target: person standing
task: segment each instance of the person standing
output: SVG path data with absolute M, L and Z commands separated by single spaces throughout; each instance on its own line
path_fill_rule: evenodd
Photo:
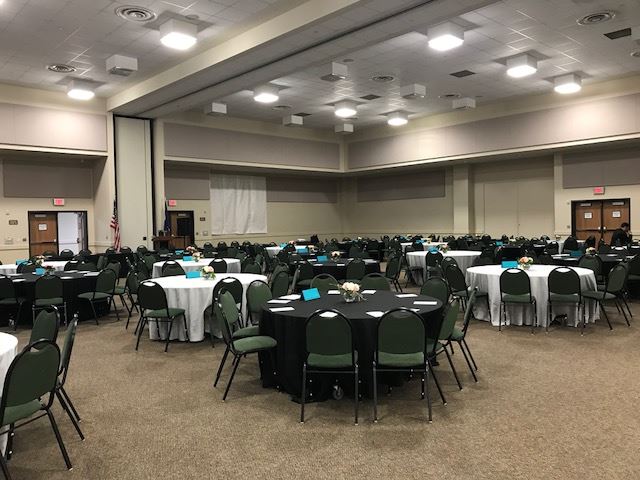
M 625 222 L 621 224 L 620 228 L 615 230 L 612 235 L 611 242 L 611 246 L 626 246 L 631 243 L 631 235 L 628 233 L 630 228 L 630 224 Z

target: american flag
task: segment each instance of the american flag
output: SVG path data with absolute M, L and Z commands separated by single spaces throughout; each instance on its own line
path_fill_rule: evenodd
M 110 224 L 110 228 L 113 229 L 113 247 L 118 253 L 120 249 L 120 229 L 118 219 L 117 206 L 117 202 L 118 201 L 114 200 L 114 206 Z

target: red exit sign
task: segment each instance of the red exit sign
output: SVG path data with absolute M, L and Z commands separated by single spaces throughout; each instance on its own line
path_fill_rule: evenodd
M 53 205 L 56 206 L 64 206 L 65 204 L 65 199 L 63 198 L 53 198 Z
M 168 200 L 168 206 L 172 207 L 176 207 L 177 205 L 177 200 L 173 199 L 169 199 L 171 200 Z
M 598 187 L 594 187 L 593 190 L 593 194 L 596 195 L 603 195 L 605 192 L 605 188 L 604 186 L 600 186 Z

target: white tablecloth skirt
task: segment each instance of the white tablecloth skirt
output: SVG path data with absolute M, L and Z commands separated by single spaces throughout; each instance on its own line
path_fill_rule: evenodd
M 166 293 L 168 307 L 185 309 L 186 318 L 190 341 L 195 342 L 204 340 L 204 333 L 210 331 L 204 317 L 205 309 L 212 304 L 213 288 L 220 280 L 230 277 L 237 278 L 242 283 L 244 290 L 244 297 L 242 307 L 243 318 L 247 318 L 246 313 L 246 294 L 248 286 L 255 280 L 267 281 L 266 277 L 262 275 L 246 274 L 217 274 L 213 280 L 207 280 L 203 278 L 189 279 L 183 276 L 173 276 L 153 279 L 153 281 L 161 285 Z M 149 327 L 150 339 L 166 339 L 169 326 L 167 322 L 160 322 L 160 336 L 155 322 L 150 322 Z M 175 319 L 172 327 L 171 338 L 186 341 L 183 318 Z M 217 337 L 221 337 L 221 325 L 216 321 L 213 334 Z
M 52 267 L 56 271 L 63 271 L 65 266 L 69 261 L 43 261 L 43 267 Z M 0 265 L 0 274 L 6 275 L 15 274 L 17 273 L 17 265 L 13 264 L 8 264 L 4 265 Z
M 489 265 L 468 268 L 466 274 L 467 284 L 471 287 L 476 287 L 480 290 L 488 292 L 492 324 L 498 327 L 499 321 L 501 296 L 499 282 L 500 275 L 505 270 L 499 265 Z M 532 295 L 536 298 L 538 325 L 543 327 L 547 326 L 548 275 L 557 266 L 541 265 L 533 265 L 527 272 L 530 278 Z M 533 308 L 528 305 L 507 306 L 505 319 L 503 319 L 503 324 L 524 325 L 531 325 L 533 321 Z M 573 306 L 555 304 L 552 313 L 552 318 L 558 315 L 567 314 L 567 324 L 575 326 L 581 325 L 582 317 Z M 572 268 L 579 274 L 582 290 L 596 290 L 597 286 L 595 276 L 591 270 L 582 268 Z M 600 316 L 595 302 L 587 301 L 585 316 L 587 323 L 596 321 Z M 489 317 L 485 302 L 481 298 L 474 307 L 474 315 L 477 319 L 489 321 Z
M 177 263 L 182 266 L 185 272 L 194 271 L 198 271 L 203 267 L 208 265 L 215 259 L 209 258 L 203 258 L 198 261 L 199 262 L 191 261 L 176 260 Z M 240 273 L 241 269 L 240 260 L 233 258 L 223 258 L 227 263 L 227 273 Z M 161 277 L 162 267 L 166 261 L 161 261 L 153 264 L 152 278 L 157 278 Z
M 471 267 L 475 258 L 479 256 L 481 252 L 475 251 L 459 251 L 451 250 L 443 254 L 443 257 L 451 257 L 455 259 L 462 272 L 466 273 L 467 268 Z M 423 277 L 426 276 L 426 259 L 427 251 L 407 252 L 407 261 L 410 266 L 420 266 L 423 270 Z M 419 284 L 425 278 L 419 279 L 413 278 Z
M 2 394 L 2 390 L 4 385 L 4 381 L 9 367 L 11 363 L 17 354 L 18 342 L 17 338 L 12 335 L 4 333 L 0 333 L 0 395 Z M 0 436 L 0 453 L 4 453 L 7 442 L 7 434 Z

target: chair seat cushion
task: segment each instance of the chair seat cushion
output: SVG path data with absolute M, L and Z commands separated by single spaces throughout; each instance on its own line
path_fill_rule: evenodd
M 61 305 L 65 302 L 64 301 L 62 297 L 55 297 L 51 298 L 48 298 L 36 299 L 34 303 L 35 306 L 39 307 L 40 306 L 57 305 Z
M 352 354 L 350 353 L 331 355 L 318 354 L 314 353 L 309 353 L 307 360 L 307 364 L 309 367 L 326 368 L 346 368 L 352 366 Z
M 628 280 L 631 281 L 640 281 L 640 274 L 629 274 L 628 276 Z
M 550 293 L 550 299 L 552 303 L 576 303 L 580 302 L 580 296 L 577 294 L 562 294 Z
M 237 330 L 233 332 L 232 337 L 236 339 L 244 338 L 259 335 L 259 325 L 251 325 Z
M 17 297 L 19 298 L 6 298 L 0 299 L 0 305 L 15 305 L 16 303 L 20 304 L 20 303 L 24 302 L 25 299 L 21 297 Z
M 267 336 L 258 336 L 260 335 L 238 339 L 233 341 L 233 346 L 238 353 L 250 353 L 273 348 L 277 346 L 277 341 L 271 337 Z
M 456 341 L 461 341 L 464 337 L 462 330 L 455 326 L 451 335 L 451 340 Z
M 20 405 L 14 406 L 6 407 L 3 419 L 3 426 L 15 423 L 20 420 L 28 418 L 40 410 L 42 406 L 39 400 L 34 400 Z
M 504 294 L 502 297 L 502 301 L 505 303 L 531 303 L 532 297 L 531 298 L 529 294 Z
M 125 292 L 125 287 L 123 286 L 116 286 L 113 291 L 114 294 L 117 295 L 123 295 Z
M 185 310 L 180 308 L 174 308 L 170 307 L 167 309 L 152 310 L 148 310 L 144 313 L 146 317 L 155 318 L 167 318 L 171 317 L 172 318 L 180 315 L 184 315 Z M 168 317 L 166 316 L 168 312 Z
M 311 283 L 312 279 L 306 279 L 302 280 L 298 280 L 297 282 L 297 285 L 302 286 L 309 287 Z
M 585 291 L 587 292 L 583 292 L 583 297 L 596 300 L 611 300 L 616 298 L 616 296 L 610 293 L 606 293 L 602 291 Z
M 416 367 L 424 365 L 425 361 L 423 352 L 407 353 L 393 353 L 380 351 L 378 354 L 378 367 Z
M 107 299 L 111 297 L 111 295 L 106 293 L 100 292 L 90 292 L 86 292 L 78 295 L 78 298 L 89 300 L 103 300 Z

